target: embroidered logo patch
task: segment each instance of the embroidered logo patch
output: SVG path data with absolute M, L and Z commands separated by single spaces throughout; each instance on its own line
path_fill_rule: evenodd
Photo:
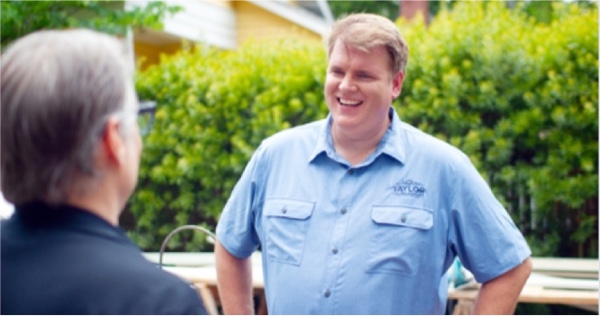
M 392 188 L 395 194 L 412 196 L 417 197 L 421 197 L 425 194 L 426 190 L 423 184 L 409 179 L 403 180 L 398 182 L 392 186 Z

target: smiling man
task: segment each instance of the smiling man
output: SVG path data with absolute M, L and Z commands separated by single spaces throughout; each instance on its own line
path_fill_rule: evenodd
M 444 314 L 446 306 L 448 284 L 445 273 L 457 256 L 482 285 L 475 312 L 480 313 L 505 314 L 513 312 L 520 292 L 531 270 L 530 251 L 523 237 L 476 169 L 461 151 L 401 121 L 391 104 L 401 93 L 408 56 L 408 48 L 396 26 L 384 17 L 368 14 L 354 14 L 337 21 L 328 40 L 328 65 L 324 92 L 330 113 L 326 119 L 283 131 L 265 140 L 256 151 L 230 197 L 218 225 L 216 251 L 220 297 L 226 314 L 252 314 L 250 255 L 261 245 L 268 311 L 272 314 Z

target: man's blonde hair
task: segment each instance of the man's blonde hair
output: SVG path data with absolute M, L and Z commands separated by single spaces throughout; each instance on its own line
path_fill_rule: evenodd
M 333 26 L 330 34 L 327 40 L 328 50 L 328 59 L 338 39 L 345 44 L 367 52 L 372 48 L 382 46 L 386 48 L 390 56 L 392 73 L 395 74 L 400 71 L 404 72 L 408 61 L 408 46 L 395 24 L 388 19 L 378 15 L 365 13 L 359 13 L 346 16 L 338 20 Z

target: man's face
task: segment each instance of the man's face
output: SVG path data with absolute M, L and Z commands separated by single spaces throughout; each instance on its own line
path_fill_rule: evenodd
M 125 135 L 126 156 L 125 175 L 125 184 L 128 192 L 132 193 L 137 183 L 142 147 L 142 143 L 139 128 L 134 119 L 134 122 L 130 122 L 129 126 L 122 126 L 127 129 L 124 131 Z M 126 103 L 127 101 L 129 106 L 133 106 L 135 109 L 132 114 L 137 118 L 137 99 L 132 85 L 130 84 L 127 89 Z
M 385 47 L 381 46 L 372 48 L 368 53 L 349 46 L 338 40 L 335 44 L 330 55 L 325 84 L 325 96 L 328 107 L 333 117 L 333 128 L 338 131 L 357 140 L 380 136 L 389 124 L 389 108 L 393 99 L 399 96 L 403 80 L 403 72 L 392 75 L 390 67 L 391 59 Z

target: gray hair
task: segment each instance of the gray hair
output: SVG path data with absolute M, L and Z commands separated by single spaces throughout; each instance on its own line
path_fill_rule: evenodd
M 37 200 L 53 203 L 64 202 L 68 191 L 77 186 L 74 181 L 81 176 L 97 177 L 93 165 L 96 147 L 109 115 L 125 110 L 128 84 L 130 85 L 132 70 L 125 53 L 125 46 L 114 37 L 88 30 L 66 30 L 62 31 L 42 31 L 30 34 L 12 44 L 2 56 L 1 65 L 1 81 L 0 170 L 2 191 L 6 199 L 16 205 Z
M 330 34 L 327 39 L 327 52 L 329 57 L 338 39 L 346 44 L 364 51 L 367 51 L 374 47 L 383 46 L 388 50 L 391 62 L 390 69 L 394 75 L 400 71 L 404 72 L 408 61 L 408 46 L 397 27 L 393 22 L 388 19 L 378 15 L 365 13 L 349 15 L 338 20 L 333 26 Z

